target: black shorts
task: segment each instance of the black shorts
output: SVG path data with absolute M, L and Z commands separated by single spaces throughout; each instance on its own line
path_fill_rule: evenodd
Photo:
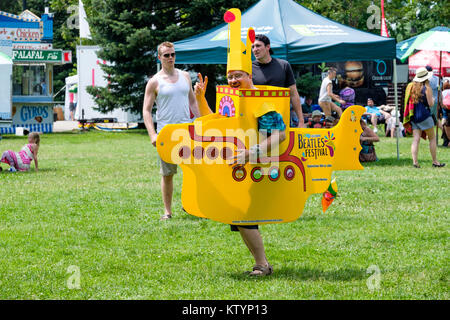
M 240 226 L 234 225 L 230 225 L 231 229 L 231 231 L 239 231 L 238 227 L 244 228 L 247 229 L 258 229 L 258 225 L 241 225 L 243 226 L 239 225 Z

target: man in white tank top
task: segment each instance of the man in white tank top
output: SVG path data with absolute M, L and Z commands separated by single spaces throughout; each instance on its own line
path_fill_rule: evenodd
M 340 99 L 340 96 L 333 93 L 332 88 L 332 82 L 336 77 L 337 71 L 334 67 L 330 67 L 328 72 L 328 76 L 323 79 L 320 90 L 319 95 L 319 100 L 318 98 L 319 105 L 326 116 L 332 116 L 331 111 L 336 111 L 340 117 L 342 113 L 342 109 L 335 104 L 334 104 L 332 100 L 339 102 L 341 104 L 345 104 L 344 100 Z
M 158 73 L 149 80 L 146 86 L 143 107 L 143 117 L 152 145 L 156 146 L 157 135 L 165 125 L 170 124 L 191 122 L 190 109 L 196 118 L 199 114 L 198 106 L 192 88 L 190 77 L 188 73 L 175 68 L 175 50 L 173 44 L 169 42 L 164 42 L 158 46 L 158 58 L 161 62 L 162 68 Z M 163 162 L 158 156 L 160 164 L 161 182 L 162 195 L 165 213 L 160 220 L 166 220 L 172 218 L 172 212 L 171 208 L 173 191 L 173 177 L 177 170 L 177 165 Z M 155 102 L 157 107 L 156 119 L 157 125 L 157 131 L 155 130 L 153 122 L 152 109 Z

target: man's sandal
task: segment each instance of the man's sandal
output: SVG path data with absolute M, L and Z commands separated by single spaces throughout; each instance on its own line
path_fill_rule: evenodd
M 260 265 L 254 265 L 253 267 L 253 271 L 249 273 L 249 276 L 264 276 L 269 275 L 273 273 L 273 268 L 269 263 L 267 267 Z
M 172 215 L 168 214 L 164 214 L 160 219 L 160 221 L 164 221 L 168 220 L 172 218 Z

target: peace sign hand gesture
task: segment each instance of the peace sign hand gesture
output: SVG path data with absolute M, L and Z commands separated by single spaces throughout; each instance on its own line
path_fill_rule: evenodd
M 204 81 L 201 73 L 198 73 L 198 75 L 199 81 L 195 84 L 194 88 L 194 92 L 197 97 L 201 96 L 205 96 L 205 94 L 208 82 L 208 78 L 206 75 Z

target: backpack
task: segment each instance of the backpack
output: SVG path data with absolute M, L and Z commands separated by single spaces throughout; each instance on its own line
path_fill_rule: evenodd
M 341 99 L 346 101 L 348 103 L 354 103 L 355 97 L 355 93 L 354 89 L 350 88 L 346 88 L 340 91 L 340 95 Z

